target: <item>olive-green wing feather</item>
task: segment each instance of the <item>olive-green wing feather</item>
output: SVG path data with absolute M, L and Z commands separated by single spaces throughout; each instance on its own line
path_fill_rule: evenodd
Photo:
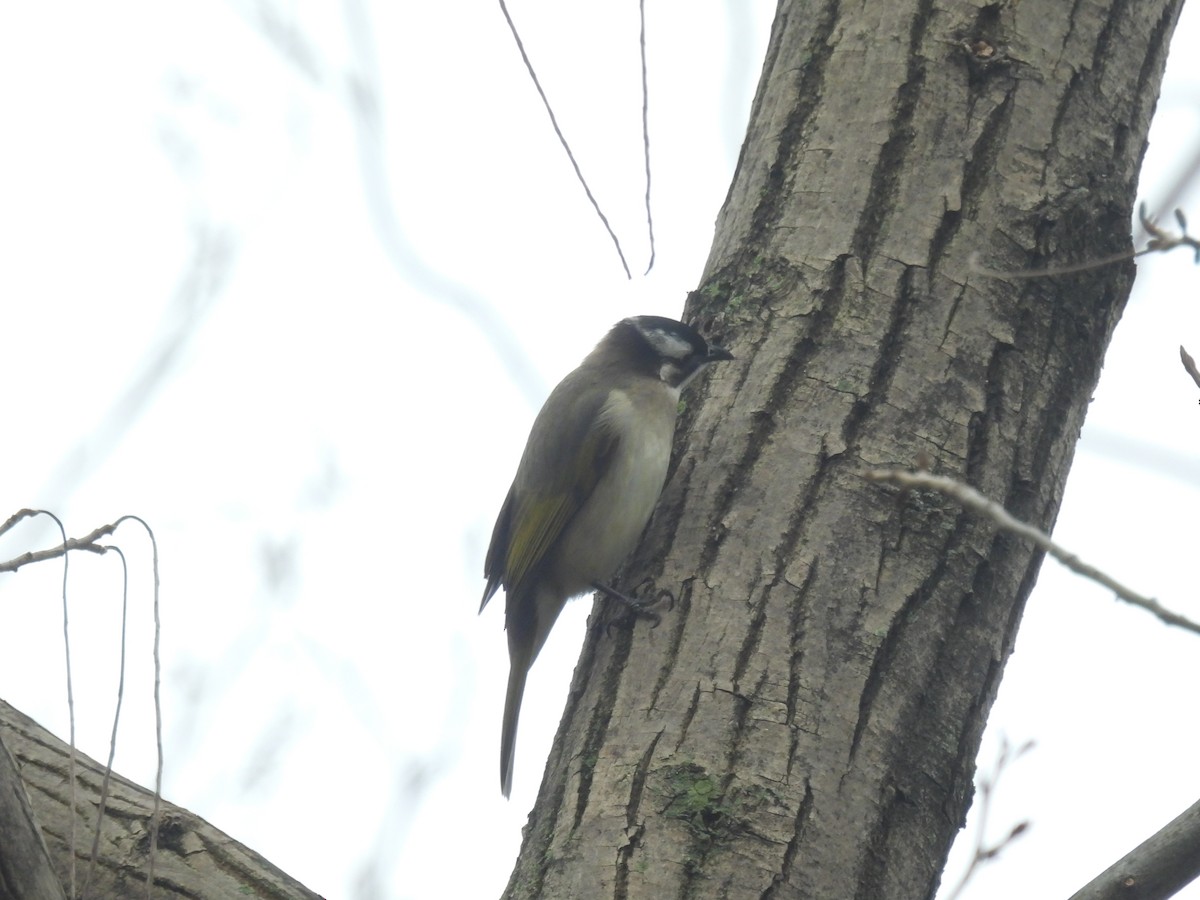
M 608 394 L 590 390 L 569 410 L 557 401 L 563 395 L 556 390 L 538 416 L 556 424 L 565 418 L 578 416 L 593 425 L 574 441 L 565 440 L 555 428 L 542 429 L 535 423 L 534 434 L 546 436 L 540 442 L 531 437 L 514 481 L 496 522 L 485 563 L 486 584 L 481 610 L 501 584 L 510 592 L 533 576 L 551 548 L 590 495 L 606 470 L 618 443 L 617 434 L 600 422 L 599 413 Z
M 516 498 L 511 534 L 505 563 L 506 587 L 520 585 L 533 573 L 586 501 L 605 472 L 617 444 L 617 437 L 606 429 L 594 428 L 588 434 L 576 456 L 576 469 L 567 477 L 562 478 L 550 491 L 524 491 Z
M 510 489 L 495 523 L 484 566 L 484 575 L 487 580 L 480 607 L 481 613 L 504 579 L 504 561 L 508 549 L 515 486 Z

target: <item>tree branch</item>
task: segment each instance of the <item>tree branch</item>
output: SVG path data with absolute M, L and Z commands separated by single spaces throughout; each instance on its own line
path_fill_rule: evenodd
M 1074 894 L 1069 900 L 1128 900 L 1135 897 L 1139 900 L 1157 900 L 1170 897 L 1200 875 L 1200 800 Z
M 188 811 L 165 802 L 162 806 L 162 836 L 155 851 L 150 847 L 156 803 L 155 793 L 127 780 L 70 747 L 0 699 L 0 744 L 7 746 L 18 765 L 20 777 L 60 884 L 68 882 L 72 857 L 89 863 L 89 853 L 85 846 L 70 846 L 71 820 L 76 821 L 76 832 L 86 835 L 99 826 L 100 837 L 90 896 L 119 900 L 141 900 L 146 897 L 151 853 L 156 853 L 151 900 L 202 900 L 246 896 L 275 900 L 320 900 L 319 896 L 251 850 Z M 73 808 L 66 788 L 73 754 L 78 773 L 79 796 Z M 108 783 L 108 813 L 97 821 L 96 812 L 106 779 Z M 0 858 L 9 852 L 9 846 L 0 844 Z
M 963 507 L 988 517 L 999 527 L 1028 539 L 1073 571 L 1105 586 L 1125 601 L 1148 611 L 1165 623 L 1200 634 L 1200 624 L 1164 607 L 1155 600 L 1139 594 L 1059 545 L 1042 531 L 1011 516 L 1001 505 L 986 497 L 970 486 L 951 478 L 927 472 L 901 469 L 874 469 L 862 473 L 866 480 L 893 484 L 905 490 L 918 489 L 934 490 L 957 501 Z
M 121 522 L 119 521 L 100 526 L 82 538 L 72 538 L 55 547 L 39 551 L 31 551 L 7 561 L 0 561 L 0 572 L 14 572 L 26 565 L 60 557 L 72 550 L 86 551 L 102 555 L 111 549 L 97 542 L 103 538 L 111 536 Z M 0 536 L 10 529 L 22 519 L 41 514 L 41 510 L 22 509 L 9 518 L 0 528 Z

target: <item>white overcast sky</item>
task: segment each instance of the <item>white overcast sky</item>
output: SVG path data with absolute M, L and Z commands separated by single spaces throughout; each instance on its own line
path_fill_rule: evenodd
M 23 506 L 52 507 L 76 536 L 130 512 L 155 527 L 161 555 L 167 798 L 198 813 L 331 899 L 497 896 L 508 876 L 561 709 L 590 603 L 572 604 L 534 670 L 525 703 L 512 801 L 497 791 L 497 749 L 507 663 L 500 602 L 477 617 L 483 550 L 538 403 L 617 318 L 638 313 L 677 315 L 700 274 L 741 139 L 774 7 L 768 0 L 647 2 L 657 264 L 646 277 L 636 3 L 511 1 L 510 7 L 576 154 L 623 243 L 636 277 L 628 282 L 556 142 L 496 3 L 117 3 L 8 4 L 0 15 L 0 310 L 0 371 L 5 428 L 0 518 Z M 990 724 L 980 762 L 993 759 L 1001 737 L 1038 746 L 1007 773 L 992 809 L 993 835 L 1029 818 L 1033 829 L 972 883 L 968 898 L 1064 897 L 1200 796 L 1200 638 L 1174 632 L 1047 561 L 1033 597 Z M 1199 271 L 1185 252 L 1141 261 L 1136 291 L 1115 337 L 1072 472 L 1055 536 L 1122 580 L 1198 618 L 1195 509 L 1200 508 L 1200 406 L 1176 356 L 1181 341 L 1200 355 Z M 56 563 L 0 577 L 0 696 L 63 736 L 67 730 Z M 104 758 L 117 677 L 120 568 L 111 557 L 71 559 L 72 634 L 79 745 Z M 142 533 L 128 525 L 118 535 L 132 562 L 130 665 L 117 769 L 144 784 L 153 780 L 148 557 Z M 1139 193 L 1154 205 L 1200 147 L 1200 66 L 1194 53 L 1173 53 Z M 25 525 L 0 541 L 0 559 L 54 541 L 47 529 Z M 1200 12 L 1187 7 L 1176 46 L 1196 46 Z M 956 851 L 946 881 L 954 882 L 965 858 Z

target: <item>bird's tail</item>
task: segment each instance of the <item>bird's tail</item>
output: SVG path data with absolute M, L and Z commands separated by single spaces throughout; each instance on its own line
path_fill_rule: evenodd
M 510 671 L 503 718 L 500 759 L 501 788 L 504 796 L 509 797 L 512 784 L 515 753 L 515 744 L 521 704 L 530 662 L 519 657 L 512 657 L 510 665 Z

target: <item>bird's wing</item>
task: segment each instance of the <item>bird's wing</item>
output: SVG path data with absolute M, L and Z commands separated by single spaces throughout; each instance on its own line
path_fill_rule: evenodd
M 619 444 L 619 435 L 602 413 L 610 395 L 593 373 L 577 369 L 553 391 L 538 415 L 515 478 L 495 524 L 484 567 L 487 580 L 481 610 L 502 584 L 510 594 L 534 577 L 548 553 L 603 477 Z M 564 433 L 560 423 L 573 420 L 591 423 L 591 427 L 573 437 Z
M 596 424 L 587 432 L 579 449 L 565 460 L 557 458 L 550 466 L 556 470 L 544 490 L 515 492 L 505 564 L 505 587 L 519 585 L 536 570 L 554 543 L 565 531 L 607 470 L 619 442 L 618 435 L 602 424 Z M 574 466 L 569 465 L 570 457 L 576 461 Z
M 508 551 L 515 484 L 508 493 L 497 518 L 485 560 L 484 575 L 487 580 L 480 607 L 481 613 L 505 579 L 505 561 Z

